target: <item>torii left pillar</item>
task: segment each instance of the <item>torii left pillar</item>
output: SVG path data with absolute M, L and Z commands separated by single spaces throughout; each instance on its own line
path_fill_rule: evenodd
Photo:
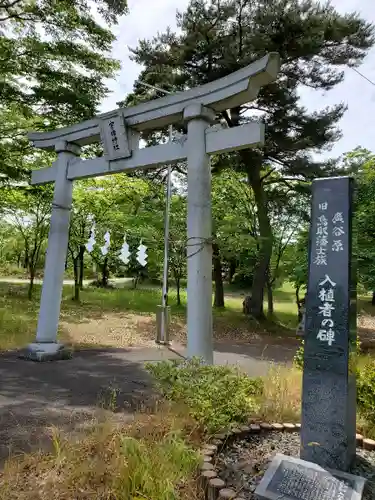
M 55 150 L 58 156 L 51 216 L 48 242 L 39 315 L 36 338 L 36 342 L 29 345 L 27 351 L 27 358 L 37 361 L 43 361 L 51 359 L 61 359 L 67 357 L 67 352 L 63 344 L 57 343 L 57 336 L 66 259 L 68 246 L 70 217 L 71 213 L 73 182 L 67 178 L 67 171 L 70 159 L 80 155 L 80 147 L 63 141 L 56 143 Z

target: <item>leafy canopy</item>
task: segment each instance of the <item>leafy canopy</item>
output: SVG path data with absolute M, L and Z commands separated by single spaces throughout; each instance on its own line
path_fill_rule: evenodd
M 94 115 L 97 106 L 107 91 L 102 78 L 110 78 L 119 67 L 118 63 L 108 56 L 115 37 L 109 28 L 102 26 L 97 19 L 102 15 L 107 23 L 115 23 L 118 17 L 127 12 L 127 0 L 95 0 L 91 2 L 78 0 L 0 0 L 0 27 L 2 34 L 0 41 L 0 105 L 7 106 L 11 103 L 17 103 L 25 110 L 41 113 L 51 126 L 84 119 Z
M 89 2 L 84 0 L 0 0 L 0 182 L 27 176 L 30 155 L 37 159 L 39 153 L 35 154 L 27 138 L 29 130 L 46 130 L 70 124 L 92 117 L 96 112 L 99 104 L 107 92 L 104 79 L 113 77 L 120 64 L 110 57 L 111 46 L 115 38 L 110 28 L 103 25 L 103 18 L 109 25 L 116 22 L 119 16 L 127 12 L 127 0 L 94 0 Z

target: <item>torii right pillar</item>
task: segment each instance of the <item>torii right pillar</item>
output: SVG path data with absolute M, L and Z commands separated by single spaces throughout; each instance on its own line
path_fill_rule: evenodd
M 196 356 L 203 358 L 207 364 L 213 364 L 212 311 L 212 214 L 211 205 L 211 179 L 210 158 L 206 150 L 206 129 L 214 120 L 215 114 L 212 110 L 199 104 L 192 104 L 184 109 L 184 119 L 187 123 L 188 134 L 188 209 L 187 230 L 188 304 L 187 308 L 188 340 L 188 349 L 187 353 L 189 358 Z

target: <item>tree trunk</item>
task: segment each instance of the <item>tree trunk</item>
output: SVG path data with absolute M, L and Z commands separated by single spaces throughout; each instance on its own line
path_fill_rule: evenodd
M 78 257 L 73 259 L 74 280 L 74 295 L 73 300 L 78 302 L 80 298 L 79 276 L 79 272 L 78 265 L 79 261 Z
M 94 261 L 92 264 L 92 269 L 95 281 L 99 282 L 98 267 L 97 265 Z
M 84 270 L 84 259 L 85 247 L 84 245 L 80 245 L 79 256 L 79 286 L 80 290 L 83 290 L 83 286 Z
M 181 304 L 180 287 L 180 278 L 177 274 L 177 276 L 175 276 L 175 280 L 177 291 L 177 305 L 180 306 Z
M 107 287 L 108 283 L 109 274 L 108 269 L 108 259 L 107 255 L 104 259 L 104 261 L 102 267 L 102 278 L 101 283 L 104 288 Z
M 214 308 L 225 308 L 224 295 L 224 290 L 222 272 L 222 267 L 219 247 L 217 243 L 212 243 L 213 255 L 213 270 L 215 286 L 214 297 Z
M 300 285 L 297 285 L 296 288 L 295 292 L 296 298 L 296 302 L 299 307 L 300 301 L 301 303 L 300 299 L 299 294 L 300 289 Z
M 233 283 L 233 279 L 236 271 L 237 265 L 237 263 L 235 259 L 231 259 L 229 263 L 229 273 L 228 280 L 231 285 Z
M 31 300 L 32 298 L 34 286 L 35 270 L 33 267 L 30 267 L 29 272 L 29 280 L 28 295 L 28 299 Z
M 240 152 L 242 162 L 246 170 L 248 181 L 253 191 L 256 206 L 260 237 L 258 257 L 254 272 L 251 294 L 250 296 L 245 297 L 243 310 L 246 311 L 255 318 L 260 320 L 264 318 L 263 302 L 264 298 L 264 290 L 267 280 L 267 273 L 272 253 L 272 230 L 268 214 L 266 193 L 265 192 L 261 177 L 261 170 L 263 162 L 263 155 L 259 152 L 255 150 L 244 150 Z M 231 124 L 233 126 L 239 125 L 240 117 L 240 108 L 233 108 L 230 110 Z
M 269 265 L 272 253 L 273 238 L 272 237 L 272 230 L 268 214 L 266 194 L 263 187 L 261 177 L 260 164 L 249 165 L 248 176 L 248 181 L 252 188 L 254 195 L 257 210 L 260 238 L 260 244 L 258 257 L 254 272 L 250 305 L 250 314 L 255 318 L 260 320 L 264 318 L 263 302 L 264 298 L 264 289 L 266 285 Z
M 298 311 L 298 319 L 299 323 L 302 319 L 301 304 L 300 296 L 299 298 L 300 285 L 297 285 L 296 288 L 295 292 L 296 298 L 297 307 Z
M 267 311 L 268 317 L 272 317 L 274 313 L 273 293 L 273 290 L 271 280 L 268 271 L 267 282 L 267 293 L 268 309 L 268 313 Z
M 372 293 L 372 297 L 371 304 L 374 305 L 375 305 L 375 292 Z
M 73 300 L 77 302 L 81 301 L 80 300 L 80 289 L 78 283 L 75 282 L 74 289 L 74 298 Z
M 25 248 L 24 260 L 24 264 L 23 266 L 25 270 L 29 269 L 29 253 L 28 248 Z
M 133 288 L 136 289 L 139 281 L 139 272 L 136 272 L 138 273 L 134 276 L 133 281 Z

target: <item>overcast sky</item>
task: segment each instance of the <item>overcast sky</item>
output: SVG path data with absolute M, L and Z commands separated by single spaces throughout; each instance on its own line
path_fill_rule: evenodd
M 117 39 L 113 49 L 113 57 L 121 61 L 122 68 L 116 80 L 108 83 L 112 93 L 103 103 L 101 110 L 108 111 L 117 107 L 116 102 L 124 98 L 126 94 L 132 90 L 133 84 L 140 72 L 140 66 L 129 60 L 129 52 L 128 47 L 136 47 L 139 40 L 145 38 L 149 39 L 169 26 L 176 29 L 175 14 L 177 9 L 184 10 L 189 0 L 133 0 L 129 0 L 130 14 L 122 19 L 114 29 Z M 347 69 L 344 82 L 331 91 L 324 93 L 306 89 L 301 90 L 303 102 L 308 109 L 315 110 L 341 102 L 347 103 L 348 109 L 339 125 L 343 132 L 343 136 L 327 156 L 337 156 L 360 145 L 374 151 L 375 129 L 375 87 L 360 76 L 351 69 Z M 366 19 L 375 23 L 375 15 L 374 0 L 333 0 L 332 2 L 340 12 L 357 11 Z M 359 70 L 371 80 L 375 82 L 375 49 L 372 49 Z M 157 8 L 153 7 L 157 2 Z

